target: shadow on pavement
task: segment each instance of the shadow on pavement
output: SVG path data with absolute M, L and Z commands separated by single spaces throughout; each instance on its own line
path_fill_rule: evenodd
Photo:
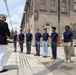
M 4 68 L 10 70 L 15 70 L 19 69 L 17 65 L 7 65 L 9 66 L 5 66 Z
M 61 61 L 57 61 L 47 62 L 43 62 L 43 63 L 50 71 L 54 71 L 54 70 L 58 69 L 58 68 L 63 62 L 63 60 L 59 60 Z
M 48 69 L 45 69 L 33 75 L 49 75 L 47 74 L 52 73 L 46 70 Z M 52 75 L 54 74 L 49 74 Z
M 65 66 L 61 66 L 62 69 L 67 70 L 73 70 L 75 68 L 67 66 L 63 65 Z
M 42 64 L 46 66 L 50 71 L 50 72 L 54 73 L 54 71 L 58 70 L 62 72 L 62 73 L 66 73 L 67 75 L 70 74 L 66 71 L 70 71 L 74 69 L 75 68 L 71 66 L 66 63 L 63 62 L 63 60 L 55 60 L 57 61 L 46 62 L 42 62 Z M 47 70 L 47 73 L 45 68 L 44 70 L 43 70 L 38 73 L 34 74 L 35 75 L 45 75 L 49 74 Z M 73 61 L 72 63 L 74 63 Z M 56 75 L 56 73 L 54 74 Z M 70 64 L 71 64 L 71 63 L 70 62 Z

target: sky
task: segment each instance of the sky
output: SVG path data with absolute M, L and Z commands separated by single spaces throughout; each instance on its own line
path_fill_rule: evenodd
M 7 0 L 8 7 L 11 18 L 12 23 L 13 27 L 13 29 L 18 31 L 19 33 L 21 23 L 24 10 L 24 8 L 26 0 Z M 6 14 L 7 16 L 7 21 L 6 22 L 8 23 L 10 31 L 12 29 L 9 19 L 6 8 L 5 4 L 3 0 L 0 0 L 0 14 Z

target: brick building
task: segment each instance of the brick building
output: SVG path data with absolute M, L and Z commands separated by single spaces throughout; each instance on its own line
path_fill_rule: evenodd
M 25 33 L 25 29 L 27 31 L 28 28 L 31 29 L 31 34 L 32 32 L 34 36 L 35 32 L 35 29 L 38 28 L 39 28 L 41 33 L 43 33 L 43 28 L 44 28 L 46 27 L 50 35 L 51 31 L 51 26 L 53 26 L 57 27 L 57 33 L 58 31 L 58 27 L 59 29 L 58 24 L 58 0 L 26 0 L 24 11 L 26 12 L 23 13 L 22 24 L 21 22 L 21 27 Z M 71 25 L 69 26 L 73 29 L 76 29 L 76 0 L 60 0 L 60 35 L 62 39 L 62 34 L 64 31 L 65 24 L 66 25 Z

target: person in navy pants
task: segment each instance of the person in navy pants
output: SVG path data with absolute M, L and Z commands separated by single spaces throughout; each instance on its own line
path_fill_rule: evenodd
M 23 50 L 24 38 L 25 37 L 23 33 L 22 34 L 22 30 L 20 30 L 19 39 L 20 49 L 22 53 L 23 51 Z
M 35 40 L 36 52 L 35 56 L 40 56 L 40 45 L 41 33 L 40 34 L 38 27 L 36 30 L 35 36 Z
M 55 60 L 57 57 L 57 42 L 58 34 L 56 32 L 56 27 L 52 27 L 51 40 L 51 44 L 52 54 L 52 58 L 50 58 Z
M 26 43 L 27 53 L 25 54 L 30 54 L 31 52 L 31 45 L 33 37 L 32 33 L 30 33 L 30 29 L 28 29 L 28 33 L 26 35 Z

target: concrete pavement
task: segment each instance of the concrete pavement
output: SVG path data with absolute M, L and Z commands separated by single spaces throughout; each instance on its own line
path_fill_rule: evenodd
M 14 75 L 76 75 L 76 57 L 74 57 L 72 58 L 72 62 L 67 64 L 67 63 L 62 62 L 64 61 L 64 51 L 62 47 L 58 47 L 58 59 L 54 61 L 55 60 L 50 60 L 51 56 L 51 49 L 49 46 L 48 51 L 48 58 L 44 58 L 42 57 L 43 53 L 43 49 L 41 46 L 41 55 L 40 57 L 36 57 L 34 56 L 35 52 L 35 48 L 33 46 L 32 49 L 32 53 L 31 55 L 27 55 L 25 54 L 26 52 L 26 47 L 24 44 L 24 53 L 20 53 L 19 50 L 20 50 L 18 46 L 17 50 L 18 48 L 18 52 L 14 53 L 13 50 L 13 45 L 11 44 L 9 44 L 7 48 L 6 56 L 5 61 L 5 65 L 4 63 L 6 69 L 7 67 L 8 71 L 7 72 L 0 74 L 1 75 L 11 75 L 9 74 Z

